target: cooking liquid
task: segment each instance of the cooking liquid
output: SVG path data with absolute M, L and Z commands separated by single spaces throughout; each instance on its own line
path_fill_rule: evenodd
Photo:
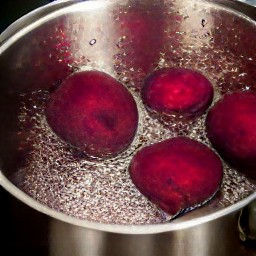
M 130 179 L 128 169 L 131 158 L 141 148 L 147 145 L 180 135 L 194 139 L 212 147 L 205 133 L 205 120 L 206 114 L 195 120 L 188 123 L 176 122 L 167 123 L 159 121 L 147 112 L 141 100 L 139 90 L 145 75 L 141 70 L 132 69 L 124 53 L 128 42 L 122 47 L 121 41 L 130 39 L 122 36 L 117 43 L 120 52 L 114 56 L 114 71 L 112 75 L 124 84 L 132 93 L 137 103 L 139 111 L 139 127 L 135 138 L 131 146 L 115 158 L 98 160 L 93 159 L 62 141 L 52 132 L 45 119 L 45 107 L 50 95 L 48 91 L 40 90 L 30 93 L 20 94 L 22 104 L 19 115 L 19 130 L 29 132 L 26 142 L 32 146 L 24 166 L 10 178 L 13 182 L 26 193 L 40 202 L 56 210 L 78 218 L 103 223 L 132 224 L 160 223 L 168 221 L 170 217 L 159 209 L 140 194 Z M 169 16 L 164 33 L 164 37 L 169 38 L 163 46 L 158 59 L 154 66 L 154 69 L 171 66 L 193 68 L 201 72 L 212 82 L 215 92 L 213 105 L 223 94 L 238 90 L 256 90 L 256 85 L 250 72 L 250 68 L 256 60 L 256 53 L 252 49 L 248 56 L 242 54 L 238 56 L 224 47 L 230 42 L 218 37 L 218 32 L 225 28 L 225 24 L 218 24 L 218 15 L 214 15 L 207 9 L 199 15 L 189 16 L 193 20 L 198 19 L 200 30 L 194 30 L 184 33 L 186 29 L 186 22 L 177 30 L 172 23 L 175 16 L 178 23 L 182 21 L 192 22 L 182 7 L 179 13 L 167 9 L 165 15 Z M 201 212 L 213 212 L 233 204 L 247 197 L 256 190 L 256 182 L 249 179 L 224 163 L 224 176 L 222 185 L 215 198 L 206 205 L 194 211 L 199 217 Z M 223 14 L 226 20 L 231 20 L 241 27 L 250 23 L 239 17 L 235 17 L 230 13 Z M 242 40 L 241 30 L 232 31 L 234 40 L 231 45 L 238 43 Z M 175 41 L 171 41 L 172 35 L 176 35 Z M 99 39 L 95 40 L 95 46 Z M 179 42 L 179 48 L 175 43 Z

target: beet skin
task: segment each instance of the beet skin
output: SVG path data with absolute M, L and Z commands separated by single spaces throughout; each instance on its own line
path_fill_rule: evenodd
M 249 177 L 256 178 L 256 93 L 252 92 L 236 92 L 231 94 L 227 94 L 220 100 L 219 100 L 209 112 L 206 121 L 206 126 L 207 134 L 213 146 L 228 163 L 249 176 Z
M 112 77 L 102 72 L 96 71 L 83 71 L 72 75 L 67 78 L 56 91 L 52 94 L 46 110 L 46 115 L 48 123 L 54 132 L 62 139 L 66 142 L 78 148 L 91 156 L 98 157 L 114 156 L 126 149 L 132 141 L 136 132 L 138 124 L 138 113 L 136 104 L 132 96 L 126 88 Z
M 189 119 L 199 116 L 205 112 L 212 102 L 213 96 L 213 88 L 210 82 L 200 73 L 191 69 L 181 68 L 163 68 L 151 74 L 145 81 L 144 86 L 142 89 L 142 97 L 145 105 L 150 109 L 166 117 L 170 116 L 175 117 Z
M 142 194 L 164 211 L 174 216 L 182 212 L 186 212 L 202 205 L 211 199 L 219 189 L 222 180 L 223 172 L 222 163 L 219 157 L 209 148 L 203 144 L 185 137 L 176 137 L 142 148 L 134 157 L 131 162 L 129 171 L 133 182 Z

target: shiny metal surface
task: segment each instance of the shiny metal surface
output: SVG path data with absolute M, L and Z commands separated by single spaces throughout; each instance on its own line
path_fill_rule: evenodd
M 240 1 L 247 4 L 251 5 L 256 6 L 256 1 L 254 0 L 238 0 Z
M 255 243 L 256 241 L 256 200 L 241 210 L 238 221 L 238 224 L 239 236 L 242 241 L 251 241 Z
M 53 11 L 57 10 L 60 8 L 71 5 L 80 1 L 74 0 L 58 0 L 53 3 L 46 5 L 42 7 L 38 7 L 36 10 L 32 11 L 28 14 L 21 17 L 10 25 L 6 30 L 1 33 L 1 39 L 0 41 L 2 45 L 3 41 L 10 37 L 29 24 L 30 24 L 38 20 L 39 18 L 44 16 L 48 14 Z
M 166 38 L 158 32 L 159 28 L 152 30 L 146 40 L 157 35 L 159 40 L 147 41 L 148 50 L 145 55 L 142 50 L 136 51 L 137 56 L 132 56 L 133 52 L 129 49 L 132 45 L 127 44 L 128 58 L 121 56 L 121 63 L 112 57 L 122 54 L 122 44 L 115 45 L 120 36 L 118 24 L 113 19 L 122 8 L 130 7 L 128 2 L 121 3 L 98 1 L 87 2 L 74 4 L 68 7 L 58 8 L 51 6 L 49 15 L 40 15 L 37 21 L 29 24 L 13 35 L 12 27 L 2 36 L 1 57 L 2 61 L 1 74 L 1 80 L 6 82 L 3 85 L 3 93 L 7 94 L 5 98 L 15 91 L 22 93 L 39 89 L 46 89 L 53 83 L 64 78 L 73 70 L 82 67 L 97 68 L 117 76 L 121 74 L 120 79 L 128 79 L 132 85 L 139 86 L 138 73 L 141 78 L 153 69 L 154 60 L 157 56 L 158 50 L 149 52 L 151 48 L 158 49 L 162 43 L 164 48 L 169 46 L 164 44 Z M 170 8 L 178 8 L 189 15 L 191 20 L 181 23 L 181 29 L 187 31 L 188 37 L 181 38 L 181 48 L 178 54 L 170 57 L 170 65 L 175 64 L 201 68 L 211 73 L 212 78 L 218 83 L 223 82 L 219 77 L 219 70 L 211 67 L 215 65 L 227 68 L 226 73 L 233 72 L 232 56 L 228 60 L 220 47 L 224 44 L 232 49 L 232 41 L 226 41 L 225 33 L 232 33 L 228 36 L 248 36 L 239 48 L 237 55 L 245 53 L 251 55 L 255 54 L 253 41 L 249 38 L 253 35 L 250 31 L 252 24 L 248 23 L 248 31 L 239 31 L 242 35 L 237 34 L 238 29 L 246 22 L 239 18 L 236 23 L 237 31 L 229 32 L 231 28 L 232 14 L 227 14 L 227 20 L 220 20 L 221 11 L 225 13 L 225 9 L 213 9 L 212 14 L 207 13 L 207 9 L 201 12 L 193 9 L 193 3 L 185 1 L 177 3 L 170 1 Z M 51 209 L 39 203 L 24 193 L 22 193 L 2 175 L 1 179 L 3 186 L 13 193 L 19 198 L 39 210 L 47 213 L 55 217 L 77 225 L 123 233 L 150 233 L 181 229 L 196 225 L 222 216 L 243 207 L 255 198 L 255 192 L 236 203 L 227 204 L 223 203 L 224 207 L 215 206 L 191 213 L 170 223 L 159 225 L 133 226 L 112 225 L 73 218 Z M 7 166 L 3 168 L 4 174 L 8 177 L 20 176 L 16 166 L 5 157 L 3 163 Z M 9 135 L 12 141 L 14 133 L 3 137 L 4 153 L 20 159 L 19 152 L 14 152 L 15 148 L 10 147 Z M 160 15 L 162 11 L 162 5 L 157 2 L 150 3 L 146 2 L 138 11 L 143 11 L 144 7 L 149 14 L 153 5 L 155 14 Z M 197 15 L 207 16 L 207 28 L 199 29 L 198 35 L 192 34 L 199 28 L 196 23 Z M 211 40 L 211 30 L 218 26 L 222 27 L 221 34 L 217 29 L 216 34 L 215 51 L 207 46 Z M 12 107 L 12 115 L 14 120 L 19 103 L 14 95 L 7 100 Z M 252 76 L 237 76 L 236 79 L 240 79 L 239 86 L 245 83 L 251 83 Z M 94 38 L 100 38 L 93 51 L 89 43 Z M 173 23 L 166 21 L 167 31 L 172 29 Z M 194 44 L 196 51 L 183 50 L 189 47 Z M 210 33 L 205 37 L 201 38 L 208 28 Z M 230 83 L 230 79 L 228 75 L 223 84 Z M 10 129 L 16 129 L 14 124 L 7 120 L 10 124 Z M 85 29 L 82 24 L 90 24 L 90 28 Z M 255 13 L 247 6 L 249 15 Z M 241 187 L 243 178 L 236 181 Z M 159 22 L 159 16 L 154 16 L 155 22 Z M 224 58 L 218 59 L 219 54 L 224 54 Z M 179 53 L 185 55 L 179 61 Z M 222 6 L 226 2 L 216 1 Z M 160 20 L 159 26 L 166 24 Z M 43 7 L 38 12 L 45 12 Z M 36 76 L 41 78 L 35 82 Z M 241 44 L 240 39 L 235 44 Z M 22 154 L 28 154 L 23 149 Z M 244 191 L 249 190 L 245 185 Z M 32 21 L 28 15 L 28 22 Z M 23 165 L 22 161 L 16 165 Z M 23 179 L 21 176 L 14 179 Z M 134 72 L 138 67 L 139 71 Z M 32 13 L 33 18 L 36 13 Z M 191 22 L 196 22 L 192 26 Z M 6 39 L 9 32 L 8 41 Z M 27 136 L 24 132 L 22 136 Z M 232 202 L 231 198 L 227 200 Z M 168 18 L 176 18 L 172 16 Z
M 184 230 L 178 230 L 174 232 L 167 232 L 158 234 L 144 235 L 134 235 L 100 232 L 96 230 L 89 230 L 79 227 L 75 227 L 69 224 L 54 220 L 50 225 L 51 234 L 49 256 L 67 256 L 71 255 L 82 256 L 143 256 L 160 256 L 164 255 L 169 256 L 173 255 L 178 256 L 231 256 L 255 256 L 256 252 L 253 248 L 249 249 L 243 246 L 238 237 L 238 233 L 236 228 L 237 220 L 237 213 L 232 213 L 227 216 Z
M 0 176 L 0 182 L 3 187 L 16 197 L 33 208 L 52 217 L 49 230 L 50 244 L 50 255 L 82 255 L 86 256 L 93 255 L 128 255 L 175 255 L 179 256 L 188 255 L 224 255 L 249 255 L 239 243 L 237 228 L 237 220 L 240 209 L 252 202 L 256 197 L 256 192 L 234 204 L 215 211 L 207 209 L 197 216 L 197 214 L 187 215 L 170 223 L 151 225 L 117 225 L 105 224 L 78 219 L 56 211 L 40 203 L 17 188 L 9 179 L 12 175 L 12 170 L 16 168 L 16 162 L 8 158 L 8 153 L 13 151 L 12 147 L 16 147 L 15 140 L 12 145 L 8 140 L 4 142 L 6 158 L 11 168 L 2 169 Z M 56 22 L 60 25 L 63 20 L 69 20 L 69 25 L 78 18 L 75 14 L 83 10 L 92 13 L 97 10 L 99 17 L 114 6 L 110 1 L 92 1 L 74 4 L 79 1 L 61 1 L 39 9 L 24 17 L 4 32 L 0 38 L 1 46 L 0 50 L 1 56 L 2 77 L 5 82 L 2 86 L 4 93 L 2 97 L 7 97 L 15 91 L 22 93 L 31 90 L 42 88 L 45 84 L 49 84 L 62 79 L 77 66 L 88 64 L 85 59 L 80 59 L 75 64 L 68 58 L 64 66 L 59 66 L 62 70 L 57 78 L 54 73 L 49 72 L 57 66 L 56 58 L 52 58 L 50 64 L 47 58 L 37 65 L 42 69 L 47 64 L 43 78 L 41 71 L 34 70 L 34 59 L 30 56 L 31 52 L 41 54 L 41 49 L 38 45 L 49 31 L 43 30 Z M 99 48 L 98 52 L 91 51 L 87 57 L 94 60 L 100 56 L 105 66 L 103 68 L 108 72 L 113 72 L 109 53 L 115 51 L 113 37 L 106 36 Z M 248 18 L 255 26 L 256 15 L 255 8 L 233 1 L 211 1 L 219 4 L 230 12 L 241 10 L 238 16 Z M 3 122 L 8 122 L 5 128 L 15 126 L 15 116 L 19 101 L 14 97 L 9 97 L 12 101 L 10 109 L 6 109 L 7 116 L 1 116 Z M 253 54 L 253 42 L 247 40 L 247 50 Z M 95 18 L 92 14 L 88 19 L 93 23 Z M 75 58 L 80 55 L 79 51 L 73 53 Z M 37 81 L 36 88 L 34 82 L 37 77 L 42 77 Z M 11 75 L 5 72 L 8 69 L 13 71 Z M 148 71 L 151 67 L 146 65 L 144 70 Z M 93 38 L 85 36 L 88 42 Z M 121 2 L 125 6 L 131 2 Z M 24 35 L 34 35 L 28 39 Z M 96 63 L 96 66 L 102 68 L 100 63 Z M 21 39 L 22 44 L 15 44 Z M 95 36 L 103 35 L 96 32 Z M 80 51 L 84 50 L 80 45 Z M 23 59 L 17 58 L 23 55 Z M 112 31 L 116 32 L 114 26 Z M 67 66 L 72 68 L 66 70 Z M 255 255 L 253 251 L 251 255 Z

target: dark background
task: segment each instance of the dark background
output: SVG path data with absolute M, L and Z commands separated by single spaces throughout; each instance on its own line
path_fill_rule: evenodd
M 1 1 L 0 10 L 0 31 L 2 32 L 8 25 L 25 14 L 36 8 L 46 4 L 50 2 L 52 2 L 52 0 L 3 0 Z
M 1 249 L 0 256 L 48 256 L 48 218 L 44 215 L 27 206 L 12 196 L 1 187 L 0 188 L 0 199 L 1 205 L 0 214 L 1 226 L 0 224 L 1 232 L 1 237 L 0 241 Z M 7 28 L 10 24 L 25 14 L 36 8 L 51 2 L 47 0 L 10 0 L 4 1 L 2 0 L 0 7 L 0 32 Z

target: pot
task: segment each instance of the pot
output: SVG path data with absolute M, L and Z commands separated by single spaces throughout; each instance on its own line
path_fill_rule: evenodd
M 227 167 L 221 192 L 207 205 L 170 221 L 165 221 L 168 217 L 151 205 L 135 191 L 126 194 L 128 202 L 142 198 L 143 206 L 138 202 L 139 209 L 122 206 L 123 199 L 114 194 L 119 204 L 115 207 L 113 197 L 96 190 L 106 188 L 102 179 L 89 169 L 97 166 L 103 169 L 104 163 L 85 162 L 79 152 L 70 149 L 51 135 L 44 118 L 44 105 L 52 91 L 70 74 L 78 70 L 97 69 L 110 74 L 127 86 L 135 95 L 140 90 L 143 80 L 147 74 L 158 68 L 172 65 L 193 68 L 203 71 L 216 86 L 216 98 L 233 90 L 256 90 L 255 81 L 256 75 L 255 71 L 256 49 L 255 41 L 256 27 L 256 7 L 229 0 L 203 1 L 177 1 L 173 0 L 161 1 L 70 1 L 58 1 L 39 8 L 16 21 L 2 33 L 0 38 L 1 122 L 0 134 L 1 140 L 0 153 L 1 163 L 0 184 L 9 192 L 24 203 L 49 217 L 49 255 L 94 255 L 134 255 L 198 255 L 256 255 L 256 250 L 246 248 L 242 241 L 255 240 L 255 216 L 256 182 Z M 124 193 L 120 180 L 115 180 L 115 190 Z M 107 169 L 105 180 L 111 176 Z M 131 193 L 136 194 L 136 198 L 130 198 Z M 129 158 L 135 153 L 132 148 Z M 151 213 L 144 212 L 146 207 Z M 81 163 L 84 169 L 81 175 Z

